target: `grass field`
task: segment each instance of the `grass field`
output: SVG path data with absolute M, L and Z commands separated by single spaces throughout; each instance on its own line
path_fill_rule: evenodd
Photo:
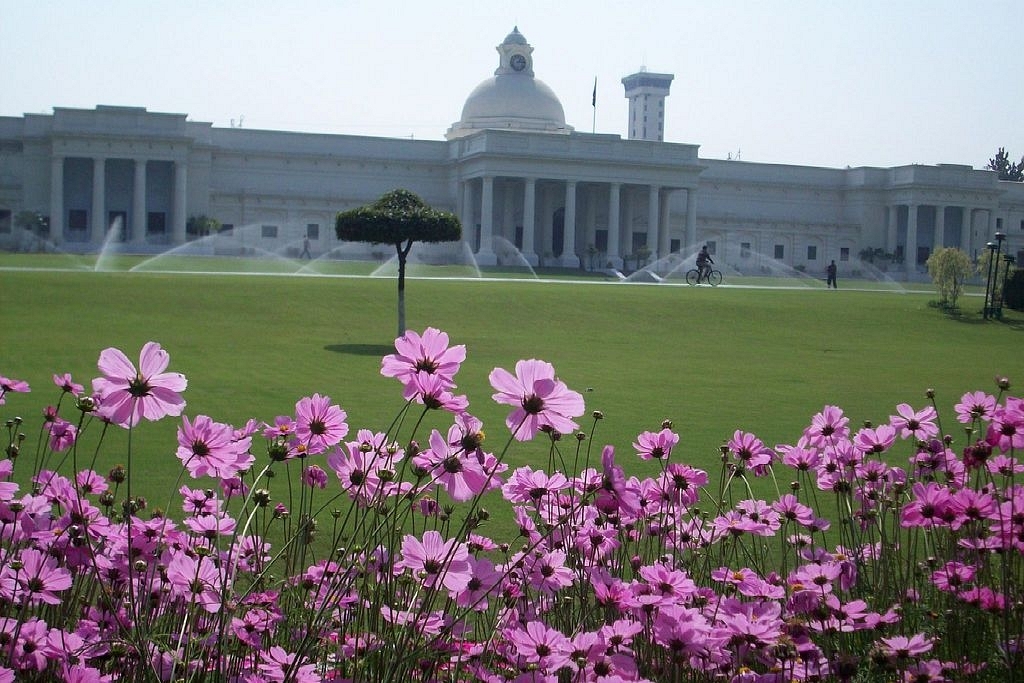
M 828 403 L 843 407 L 855 427 L 865 420 L 886 422 L 898 402 L 924 406 L 926 389 L 934 387 L 945 431 L 962 440 L 950 408 L 966 390 L 992 390 L 995 374 L 1024 382 L 1024 315 L 1008 311 L 1002 321 L 982 321 L 980 297 L 965 297 L 962 316 L 949 316 L 928 304 L 936 295 L 925 292 L 826 290 L 822 286 L 764 290 L 754 281 L 729 281 L 742 287 L 697 288 L 621 284 L 596 280 L 560 282 L 416 279 L 407 284 L 408 328 L 439 327 L 468 349 L 468 358 L 457 378 L 474 414 L 484 420 L 490 450 L 500 450 L 507 440 L 504 408 L 493 404 L 487 375 L 494 366 L 511 368 L 520 357 L 551 361 L 567 385 L 584 394 L 588 409 L 604 412 L 593 445 L 614 444 L 624 456 L 638 431 L 659 429 L 663 419 L 671 419 L 682 440 L 675 457 L 715 472 L 719 445 L 737 429 L 754 432 L 769 445 L 794 442 L 811 416 Z M 293 412 L 295 400 L 316 392 L 329 395 L 348 412 L 351 428 L 385 429 L 402 405 L 399 384 L 379 375 L 380 357 L 390 351 L 395 329 L 395 282 L 393 278 L 261 276 L 134 271 L 50 270 L 51 260 L 5 254 L 0 260 L 0 307 L 5 317 L 0 339 L 0 374 L 30 382 L 32 394 L 9 396 L 2 416 L 24 415 L 32 444 L 43 407 L 58 398 L 50 375 L 67 371 L 88 387 L 101 349 L 115 345 L 135 360 L 145 341 L 159 341 L 171 355 L 171 368 L 189 377 L 186 413 L 238 424 L 251 417 L 266 421 Z M 174 457 L 176 420 L 170 419 L 136 430 L 133 443 L 140 492 L 158 500 L 168 498 L 181 468 Z M 543 464 L 547 449 L 540 442 L 516 447 L 509 465 Z M 121 432 L 97 456 L 98 471 L 123 461 Z

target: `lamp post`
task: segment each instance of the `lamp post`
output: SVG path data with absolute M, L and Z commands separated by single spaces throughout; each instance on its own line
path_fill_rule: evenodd
M 1002 281 L 1002 290 L 1000 294 L 999 305 L 997 311 L 997 317 L 1001 320 L 1002 308 L 1003 304 L 1005 301 L 1006 288 L 1009 278 L 1009 272 L 1015 261 L 1015 257 L 1008 253 L 1003 256 L 1005 266 Z
M 985 298 L 983 310 L 983 318 L 988 319 L 992 313 L 993 309 L 992 305 L 994 296 L 994 287 L 993 276 L 994 264 L 996 260 L 996 254 L 999 244 L 990 241 L 985 245 L 989 252 Z

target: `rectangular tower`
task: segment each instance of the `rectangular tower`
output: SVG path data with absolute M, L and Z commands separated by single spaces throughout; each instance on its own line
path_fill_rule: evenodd
M 625 95 L 629 101 L 628 139 L 664 141 L 665 99 L 669 93 L 674 75 L 642 71 L 622 78 L 622 82 L 625 88 Z

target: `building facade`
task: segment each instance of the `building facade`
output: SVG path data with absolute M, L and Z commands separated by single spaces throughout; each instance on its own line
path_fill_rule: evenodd
M 205 215 L 222 223 L 220 248 L 245 253 L 295 254 L 308 237 L 315 255 L 369 256 L 367 247 L 339 244 L 333 233 L 335 213 L 371 202 L 390 189 L 407 188 L 435 207 L 455 211 L 463 222 L 465 244 L 451 247 L 453 255 L 469 250 L 479 265 L 506 263 L 587 268 L 632 268 L 677 254 L 685 258 L 707 243 L 718 263 L 739 272 L 766 272 L 782 267 L 821 273 L 832 259 L 854 271 L 865 249 L 886 254 L 890 272 L 909 279 L 921 277 L 929 253 L 944 246 L 958 247 L 977 258 L 997 231 L 1007 235 L 1002 249 L 1024 261 L 1024 184 L 999 181 L 994 172 L 953 164 L 834 169 L 699 158 L 698 145 L 664 142 L 664 113 L 672 75 L 641 72 L 622 78 L 629 109 L 626 136 L 580 133 L 567 123 L 557 95 L 534 74 L 533 49 L 516 28 L 499 44 L 497 70 L 471 92 L 442 142 L 213 127 L 180 114 L 151 112 L 138 107 L 55 108 L 52 114 L 0 118 L 0 247 L 88 253 L 108 249 L 152 255 L 204 237 L 191 218 Z M 24 230 L 25 211 L 45 221 L 45 229 Z

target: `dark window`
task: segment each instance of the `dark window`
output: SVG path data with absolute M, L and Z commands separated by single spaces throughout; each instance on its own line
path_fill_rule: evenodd
M 233 224 L 225 223 L 221 224 L 219 232 L 227 236 L 231 236 L 233 233 Z
M 847 246 L 840 249 L 840 261 L 849 261 L 850 255 L 850 250 Z
M 671 239 L 670 242 L 670 249 L 669 249 L 671 253 L 678 253 L 681 248 L 681 241 L 678 239 Z
M 774 247 L 774 257 L 776 260 L 780 260 L 784 259 L 785 255 L 785 250 L 784 245 L 776 244 Z
M 0 210 L 0 233 L 8 234 L 12 232 L 12 219 L 11 212 L 6 210 Z
M 277 238 L 278 234 L 278 225 L 267 225 L 265 224 L 261 226 L 261 234 L 263 238 Z
M 748 242 L 743 242 L 740 246 L 740 257 L 745 259 L 750 257 L 751 248 L 751 244 Z
M 598 252 L 606 253 L 608 249 L 608 231 L 605 229 L 595 230 L 595 247 Z
M 814 245 L 808 245 L 807 250 L 807 260 L 812 261 L 817 259 L 817 247 Z
M 306 227 L 306 237 L 311 240 L 319 240 L 320 225 L 316 223 L 309 223 Z
M 1003 219 L 1001 218 L 997 218 L 996 221 L 996 230 L 998 231 L 1002 230 L 1003 223 Z
M 715 240 L 706 242 L 708 249 L 708 254 L 715 255 L 717 252 L 717 244 Z
M 147 232 L 150 234 L 164 234 L 166 230 L 166 214 L 163 212 L 149 212 L 147 218 Z
M 88 221 L 88 214 L 86 210 L 80 209 L 70 209 L 68 215 L 68 228 L 71 230 L 80 231 L 84 231 L 87 229 Z

